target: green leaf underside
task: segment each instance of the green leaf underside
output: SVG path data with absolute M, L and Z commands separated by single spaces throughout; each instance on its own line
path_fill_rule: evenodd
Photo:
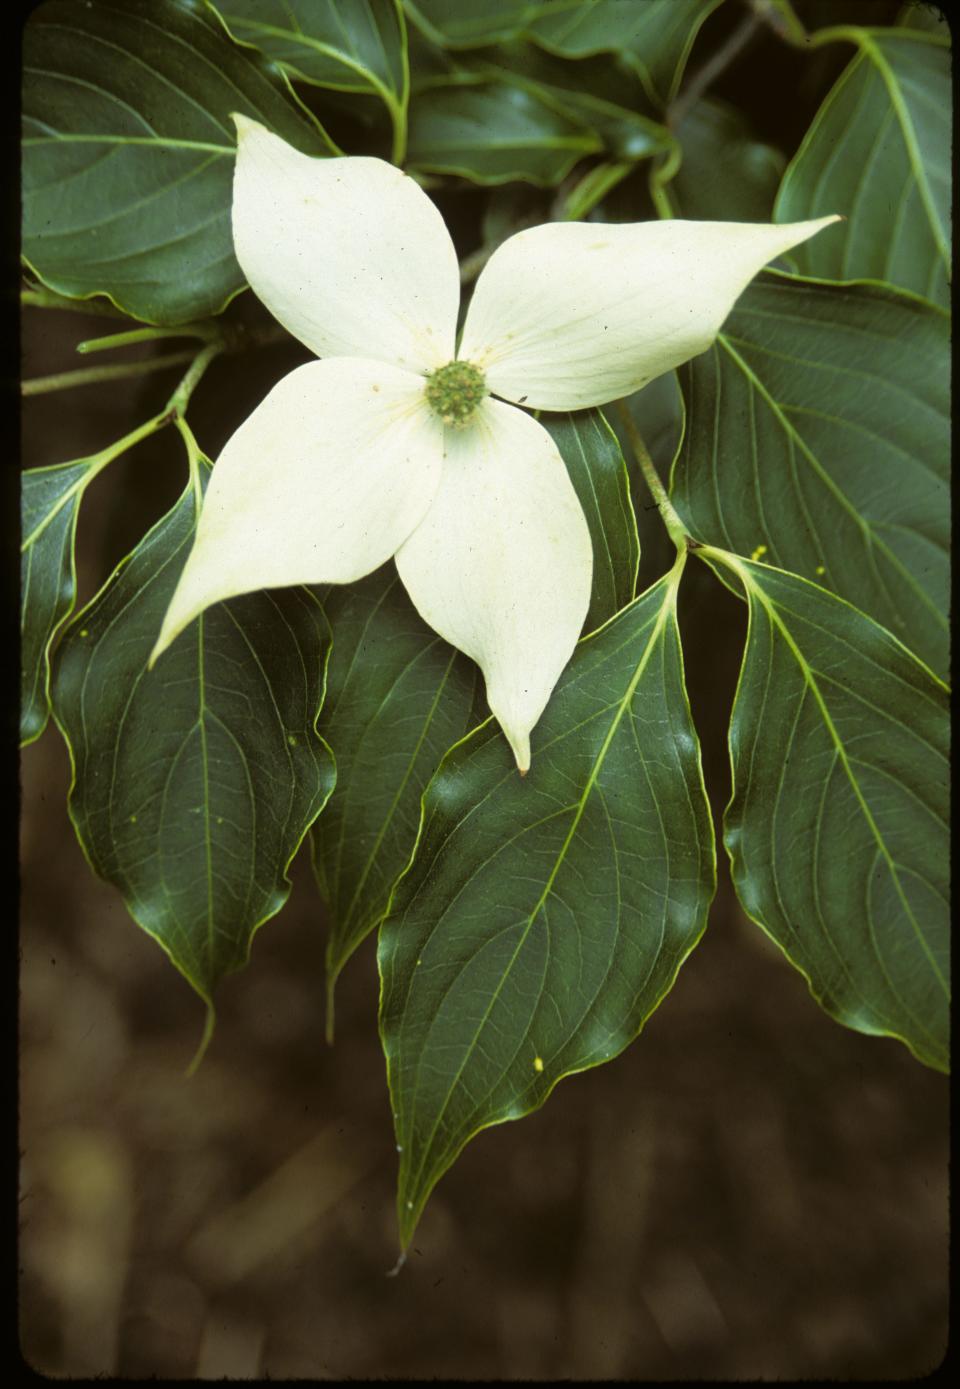
M 696 538 L 750 557 L 762 544 L 764 561 L 802 575 L 834 591 L 888 628 L 941 675 L 948 664 L 949 518 L 947 470 L 949 431 L 949 334 L 946 316 L 921 300 L 875 286 L 837 288 L 769 274 L 753 284 L 739 300 L 715 346 L 679 370 L 687 414 L 686 435 L 674 468 L 671 496 Z
M 848 218 L 835 235 L 816 237 L 790 253 L 802 273 L 833 279 L 873 278 L 907 288 L 949 308 L 952 96 L 949 45 L 912 30 L 853 30 L 861 49 L 828 95 L 783 179 L 775 210 L 775 221 L 787 222 L 839 212 Z
M 36 740 L 45 729 L 49 715 L 49 650 L 52 639 L 73 608 L 76 594 L 74 544 L 77 516 L 84 487 L 96 465 L 86 460 L 27 471 L 21 479 L 21 520 L 23 543 L 21 554 L 21 686 L 20 736 L 22 746 Z
M 666 187 L 675 216 L 697 220 L 769 221 L 783 167 L 783 158 L 778 150 L 755 139 L 745 118 L 736 108 L 711 98 L 695 102 L 674 132 L 683 151 L 678 173 Z
M 730 731 L 734 792 L 726 817 L 726 838 L 736 889 L 746 909 L 807 978 L 814 997 L 837 1020 L 862 1032 L 898 1037 L 924 1062 L 944 1070 L 948 1063 L 948 700 L 945 688 L 888 633 L 849 605 L 795 575 L 743 562 L 750 608 L 749 632 Z
M 935 35 L 942 39 L 949 39 L 950 30 L 944 9 L 934 0 L 905 0 L 896 18 L 895 23 L 897 27 L 904 27 Z
M 300 114 L 289 91 L 254 50 L 233 44 L 213 16 L 175 0 L 128 0 L 124 3 L 48 0 L 31 17 L 24 34 L 23 254 L 32 271 L 49 287 L 72 298 L 106 294 L 125 312 L 151 323 L 175 324 L 220 311 L 245 282 L 233 252 L 230 222 L 235 139 L 230 113 L 236 111 L 257 119 L 308 154 L 329 152 L 321 136 Z
M 637 526 L 630 495 L 630 477 L 616 436 L 600 411 L 592 410 L 568 414 L 545 414 L 539 419 L 558 447 L 586 517 L 591 536 L 593 556 L 593 576 L 591 600 L 584 630 L 590 632 L 605 622 L 634 598 L 640 553 Z
M 53 711 L 70 749 L 74 772 L 69 808 L 78 837 L 94 872 L 119 888 L 134 919 L 159 943 L 201 996 L 208 1000 L 222 975 L 245 964 L 255 929 L 284 905 L 290 890 L 284 871 L 333 787 L 333 758 L 314 725 L 322 700 L 329 632 L 320 606 L 307 589 L 293 588 L 250 595 L 212 606 L 181 635 L 150 672 L 146 662 L 193 538 L 197 513 L 195 491 L 189 486 L 173 509 L 152 529 L 88 606 L 72 622 L 56 655 L 53 683 Z
M 698 747 L 687 704 L 674 608 L 677 575 L 674 571 L 579 646 L 535 731 L 532 770 L 522 779 L 496 726 L 488 722 L 451 751 L 425 793 L 423 826 L 412 865 L 401 879 L 380 935 L 381 1027 L 400 1154 L 399 1212 L 402 1242 L 408 1242 L 430 1191 L 467 1142 L 483 1127 L 521 1116 L 541 1105 L 559 1078 L 611 1059 L 634 1039 L 701 935 L 713 890 L 715 868 L 710 817 L 701 777 Z
M 666 105 L 677 89 L 686 59 L 701 24 L 722 0 L 644 0 L 643 4 L 614 0 L 473 0 L 468 6 L 457 0 L 405 0 L 406 13 L 431 40 L 454 47 L 477 47 L 523 36 L 531 39 L 558 56 L 575 59 L 610 51 L 635 71 L 655 104 Z
M 478 667 L 439 638 L 417 615 L 392 562 L 356 584 L 331 586 L 323 604 L 334 635 L 325 702 L 319 725 L 336 758 L 339 784 L 311 834 L 314 869 L 332 918 L 327 951 L 327 969 L 330 988 L 350 955 L 383 917 L 392 886 L 409 859 L 419 826 L 421 793 L 443 755 L 471 727 L 479 677 Z
M 465 85 L 456 82 L 449 86 L 435 86 L 422 91 L 411 104 L 408 153 L 410 165 L 425 170 L 458 174 L 479 183 L 497 184 L 519 178 L 545 187 L 559 183 L 580 158 L 603 150 L 602 140 L 537 97 L 532 91 L 500 83 Z
M 405 42 L 402 11 L 393 0 L 217 0 L 216 7 L 234 37 L 257 47 L 286 69 L 291 77 L 340 91 L 376 93 L 392 108 L 401 104 L 406 85 Z

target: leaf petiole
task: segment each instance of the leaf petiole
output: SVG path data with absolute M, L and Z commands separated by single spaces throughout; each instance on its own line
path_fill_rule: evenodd
M 169 417 L 164 412 L 153 417 L 129 433 L 96 453 L 60 466 L 67 467 L 85 463 L 88 469 L 68 490 L 62 493 L 54 507 L 44 515 L 43 519 L 21 543 L 21 553 L 31 548 L 55 518 L 78 492 L 83 492 L 89 484 L 108 464 L 163 427 Z
M 690 548 L 687 527 L 673 506 L 640 433 L 626 404 L 621 400 L 616 406 L 632 450 L 664 524 L 679 553 L 684 554 Z
M 224 349 L 224 343 L 220 341 L 210 343 L 194 356 L 190 367 L 168 401 L 167 410 L 169 416 L 179 422 L 183 416 L 192 394 L 212 360 Z
M 199 446 L 183 414 L 192 394 L 212 358 L 222 349 L 220 343 L 214 343 L 195 354 L 188 353 L 193 359 L 189 369 L 170 398 L 164 410 L 103 449 L 85 458 L 70 461 L 74 464 L 86 463 L 89 469 L 68 491 L 64 492 L 53 509 L 45 515 L 41 523 L 22 542 L 21 551 L 25 551 L 34 544 L 41 534 L 76 493 L 85 490 L 91 481 L 110 463 L 140 442 L 173 421 L 184 439 L 187 450 L 191 481 L 200 496 L 199 472 L 198 461 L 210 462 Z
M 191 337 L 206 341 L 210 341 L 218 336 L 218 327 L 212 323 L 196 323 L 170 328 L 160 328 L 147 325 L 127 331 L 82 341 L 76 345 L 76 352 L 83 355 L 122 347 L 142 342 L 160 340 L 170 338 Z

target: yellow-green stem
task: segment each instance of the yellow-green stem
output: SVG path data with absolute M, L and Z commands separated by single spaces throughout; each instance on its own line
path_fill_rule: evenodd
M 197 338 L 203 341 L 209 341 L 218 336 L 218 330 L 214 324 L 195 323 L 172 328 L 161 328 L 145 326 L 123 332 L 82 341 L 75 346 L 76 353 L 83 355 L 118 348 L 143 342 L 182 337 Z
M 678 551 L 684 554 L 688 548 L 688 535 L 685 525 L 673 506 L 626 403 L 622 401 L 618 403 L 618 411 L 632 450 L 663 522 Z
M 87 368 L 27 380 L 21 383 L 21 395 L 33 396 L 106 381 L 128 378 L 158 371 L 192 360 L 196 354 L 191 348 L 132 363 L 123 363 Z
M 175 417 L 182 416 L 193 392 L 214 357 L 224 350 L 221 342 L 210 343 L 197 354 L 190 354 L 193 358 L 190 367 L 169 399 L 167 409 Z

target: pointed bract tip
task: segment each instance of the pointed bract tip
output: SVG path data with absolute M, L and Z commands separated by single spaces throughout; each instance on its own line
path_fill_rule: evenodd
M 167 648 L 170 643 L 168 639 L 161 634 L 151 651 L 147 663 L 147 672 L 152 671 L 157 661 Z
M 238 141 L 243 138 L 262 131 L 266 128 L 258 122 L 241 113 L 235 112 L 231 112 L 230 117 L 233 121 L 237 131 Z
M 531 757 L 529 735 L 525 734 L 515 736 L 504 727 L 504 733 L 509 743 L 515 759 L 518 771 L 521 777 L 526 776 L 531 764 Z

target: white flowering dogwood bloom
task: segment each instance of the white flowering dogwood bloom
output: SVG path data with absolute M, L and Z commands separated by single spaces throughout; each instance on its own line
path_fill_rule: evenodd
M 150 660 L 154 660 L 209 604 L 264 587 L 354 581 L 391 559 L 423 620 L 482 667 L 488 701 L 523 771 L 530 766 L 530 735 L 582 631 L 591 592 L 592 554 L 588 527 L 561 457 L 548 432 L 524 409 L 576 411 L 624 396 L 709 347 L 738 296 L 763 265 L 837 219 L 828 217 L 785 226 L 675 221 L 630 224 L 554 223 L 519 232 L 496 249 L 479 277 L 456 347 L 460 284 L 455 249 L 439 212 L 414 180 L 376 157 L 307 157 L 252 120 L 235 115 L 238 137 L 232 213 L 236 256 L 252 288 L 280 323 L 320 358 L 283 377 L 228 441 L 212 470 L 193 545 Z

